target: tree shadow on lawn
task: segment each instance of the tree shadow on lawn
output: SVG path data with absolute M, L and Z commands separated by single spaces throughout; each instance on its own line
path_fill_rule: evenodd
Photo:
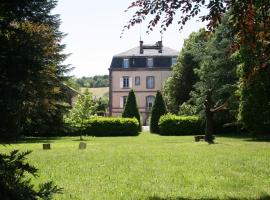
M 270 200 L 270 195 L 262 195 L 261 197 L 257 198 L 240 198 L 234 197 L 218 198 L 219 197 L 215 198 L 194 198 L 178 197 L 168 197 L 164 198 L 156 196 L 150 197 L 149 196 L 148 200 Z
M 26 138 L 22 138 L 10 141 L 0 141 L 0 144 L 7 144 L 5 145 L 13 144 L 17 144 L 34 143 L 54 143 L 54 141 L 59 140 L 62 138 L 60 137 L 24 137 Z
M 251 134 L 247 133 L 243 134 L 245 133 L 241 134 L 218 134 L 217 137 L 233 138 L 238 139 L 242 139 L 243 141 L 252 142 L 270 142 L 270 134 L 266 135 L 267 134 L 262 135 L 254 136 Z

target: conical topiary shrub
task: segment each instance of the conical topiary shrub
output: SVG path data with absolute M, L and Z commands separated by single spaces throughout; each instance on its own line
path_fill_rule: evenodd
M 150 128 L 150 132 L 153 133 L 158 133 L 159 131 L 158 123 L 161 116 L 167 113 L 166 107 L 162 95 L 160 91 L 157 91 L 156 97 L 154 103 L 154 104 L 151 111 Z
M 125 105 L 124 112 L 123 110 L 122 117 L 127 118 L 131 118 L 135 117 L 138 121 L 139 123 L 139 129 L 141 132 L 141 124 L 139 111 L 137 105 L 135 94 L 133 90 L 132 89 L 129 93 L 126 104 Z

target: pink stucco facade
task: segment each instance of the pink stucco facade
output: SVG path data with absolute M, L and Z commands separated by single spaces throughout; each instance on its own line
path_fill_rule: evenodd
M 161 90 L 166 81 L 171 74 L 171 69 L 156 69 L 148 68 L 150 69 L 131 70 L 127 69 L 117 70 L 111 70 L 110 75 L 111 80 L 110 81 L 111 103 L 111 116 L 118 116 L 122 114 L 124 106 L 123 98 L 129 95 L 128 94 L 132 88 L 135 93 L 138 107 L 141 114 L 142 122 L 145 125 L 148 118 L 151 109 L 150 102 L 147 106 L 147 98 L 151 97 L 155 97 L 157 90 Z M 150 89 L 147 88 L 147 77 L 154 77 L 154 87 Z M 129 78 L 129 88 L 123 88 L 122 81 L 124 76 Z M 135 84 L 135 77 L 139 78 L 141 82 L 137 85 Z

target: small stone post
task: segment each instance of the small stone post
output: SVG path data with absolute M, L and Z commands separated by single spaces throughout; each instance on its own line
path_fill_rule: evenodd
M 47 144 L 43 144 L 43 150 L 50 150 L 51 149 L 51 145 L 49 143 Z
M 83 142 L 80 142 L 79 145 L 79 149 L 86 149 L 87 144 Z

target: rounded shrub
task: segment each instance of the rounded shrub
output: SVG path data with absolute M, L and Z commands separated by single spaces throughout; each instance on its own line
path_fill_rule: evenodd
M 178 116 L 171 114 L 168 114 L 161 116 L 159 122 L 159 134 L 162 135 L 195 135 L 202 134 L 204 131 L 202 121 L 198 116 Z
M 95 136 L 136 136 L 139 134 L 138 130 L 139 124 L 136 118 L 127 118 L 107 117 L 93 117 L 83 121 L 83 134 Z

